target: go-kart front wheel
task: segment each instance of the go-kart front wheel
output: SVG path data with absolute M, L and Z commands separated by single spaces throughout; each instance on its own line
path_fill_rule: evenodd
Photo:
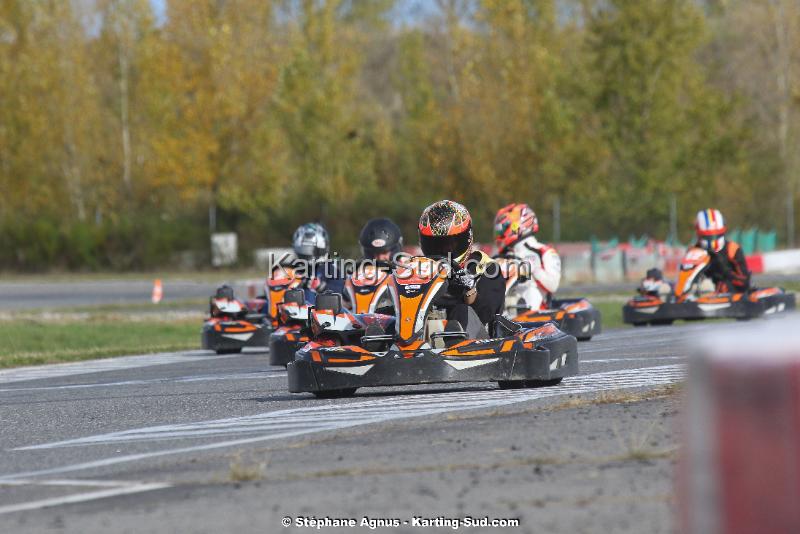
M 504 390 L 511 389 L 533 388 L 542 387 L 548 387 L 557 385 L 561 383 L 562 379 L 561 377 L 547 380 L 525 380 L 503 381 L 498 381 L 499 388 Z
M 328 399 L 343 398 L 352 396 L 356 392 L 357 388 L 346 388 L 342 389 L 321 391 L 314 391 L 313 393 L 317 398 L 322 399 Z

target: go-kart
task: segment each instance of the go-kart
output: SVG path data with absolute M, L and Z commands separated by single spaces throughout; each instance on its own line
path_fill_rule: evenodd
M 520 282 L 520 267 L 518 261 L 511 258 L 498 257 L 494 259 L 499 264 L 506 282 L 506 297 L 504 315 L 515 322 L 528 323 L 554 322 L 563 331 L 575 337 L 579 341 L 588 341 L 595 335 L 601 333 L 602 327 L 600 311 L 593 306 L 586 298 L 577 298 L 551 299 L 543 309 L 532 309 L 528 306 L 518 290 Z
M 368 313 L 375 313 L 377 309 L 393 305 L 389 288 L 391 279 L 389 265 L 378 265 L 374 263 L 366 263 L 357 267 L 345 282 L 344 289 L 349 302 L 350 311 L 357 314 Z
M 210 303 L 211 315 L 204 323 L 202 328 L 201 339 L 202 348 L 212 350 L 219 354 L 229 354 L 241 352 L 244 347 L 255 347 L 266 348 L 268 334 L 270 327 L 263 314 L 251 313 L 248 308 L 236 299 L 220 298 L 212 298 Z
M 623 307 L 623 322 L 636 326 L 672 324 L 676 320 L 697 320 L 713 318 L 732 318 L 744 320 L 796 309 L 795 293 L 788 293 L 781 288 L 776 287 L 753 289 L 745 293 L 733 293 L 717 287 L 703 275 L 712 260 L 707 251 L 698 247 L 691 247 L 681 261 L 677 282 L 672 292 L 664 292 L 650 291 L 644 282 L 638 295 L 629 300 Z
M 264 284 L 264 294 L 253 299 L 247 302 L 248 308 L 252 310 L 260 310 L 265 315 L 269 322 L 272 330 L 279 326 L 279 305 L 283 302 L 285 293 L 290 290 L 298 288 L 302 283 L 302 279 L 292 267 L 276 266 Z
M 497 382 L 501 388 L 513 388 L 555 385 L 563 378 L 577 374 L 579 365 L 576 339 L 560 330 L 552 323 L 529 325 L 514 322 L 498 315 L 486 331 L 470 307 L 470 311 L 481 333 L 470 339 L 458 321 L 447 321 L 445 311 L 436 306 L 437 297 L 446 293 L 448 286 L 446 265 L 434 259 L 416 256 L 408 264 L 397 266 L 390 276 L 390 286 L 396 317 L 379 314 L 353 314 L 343 308 L 341 294 L 321 293 L 309 313 L 309 328 L 312 340 L 297 351 L 295 359 L 287 365 L 289 392 L 311 392 L 320 397 L 350 396 L 360 387 L 394 386 L 439 383 L 478 382 Z M 474 331 L 476 324 L 469 324 L 466 331 Z
M 269 337 L 269 365 L 285 366 L 293 360 L 297 351 L 310 340 L 307 328 L 309 306 L 305 299 L 305 292 L 301 289 L 289 289 L 283 294 L 281 302 L 276 305 L 277 326 Z

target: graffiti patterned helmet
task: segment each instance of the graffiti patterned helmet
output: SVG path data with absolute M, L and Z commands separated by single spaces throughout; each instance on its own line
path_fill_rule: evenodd
M 500 209 L 497 213 L 494 222 L 495 241 L 499 252 L 502 253 L 521 239 L 530 235 L 537 233 L 539 228 L 538 219 L 535 213 L 528 204 L 520 203 L 512 203 Z
M 322 225 L 318 223 L 308 223 L 300 226 L 295 232 L 293 236 L 293 248 L 296 256 L 301 259 L 308 260 L 316 259 L 326 255 L 329 250 L 329 238 L 328 233 Z
M 393 256 L 402 250 L 403 242 L 403 238 L 400 228 L 391 220 L 387 218 L 380 218 L 368 221 L 361 231 L 359 237 L 359 241 L 365 258 L 374 258 L 383 253 L 389 253 Z
M 428 256 L 450 256 L 462 264 L 471 251 L 473 242 L 472 222 L 470 214 L 463 205 L 449 200 L 441 200 L 427 207 L 422 213 L 418 227 L 422 252 Z
M 715 209 L 706 209 L 698 212 L 695 221 L 695 227 L 698 239 L 698 245 L 702 248 L 710 252 L 719 252 L 725 245 L 725 234 L 727 229 L 724 220 L 723 216 L 719 210 Z

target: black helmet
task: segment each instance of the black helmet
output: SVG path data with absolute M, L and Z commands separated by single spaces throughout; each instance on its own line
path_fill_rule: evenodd
M 232 287 L 226 284 L 224 284 L 216 289 L 215 296 L 216 299 L 225 299 L 234 300 L 234 292 Z
M 663 274 L 661 270 L 657 268 L 652 268 L 647 270 L 646 274 L 646 278 L 656 280 L 663 280 Z
M 368 221 L 361 231 L 359 237 L 359 242 L 362 248 L 364 257 L 372 259 L 379 254 L 389 252 L 393 256 L 402 250 L 403 242 L 402 234 L 400 228 L 391 220 L 387 218 L 381 218 Z

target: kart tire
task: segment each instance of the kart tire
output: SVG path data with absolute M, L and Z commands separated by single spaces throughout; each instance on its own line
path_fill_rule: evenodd
M 648 323 L 646 322 L 634 322 L 633 321 L 632 326 L 637 327 L 643 327 L 648 325 Z
M 243 348 L 239 347 L 237 348 L 216 349 L 215 353 L 219 355 L 228 354 L 234 354 L 241 353 Z
M 356 392 L 357 388 L 344 388 L 342 389 L 333 390 L 317 391 L 312 392 L 316 398 L 321 399 L 330 399 L 343 398 L 352 396 Z
M 585 336 L 583 337 L 576 337 L 577 341 L 583 342 L 592 340 L 592 336 Z
M 504 390 L 513 389 L 548 387 L 557 385 L 561 383 L 562 377 L 544 380 L 526 380 L 504 381 L 498 381 L 499 388 Z

